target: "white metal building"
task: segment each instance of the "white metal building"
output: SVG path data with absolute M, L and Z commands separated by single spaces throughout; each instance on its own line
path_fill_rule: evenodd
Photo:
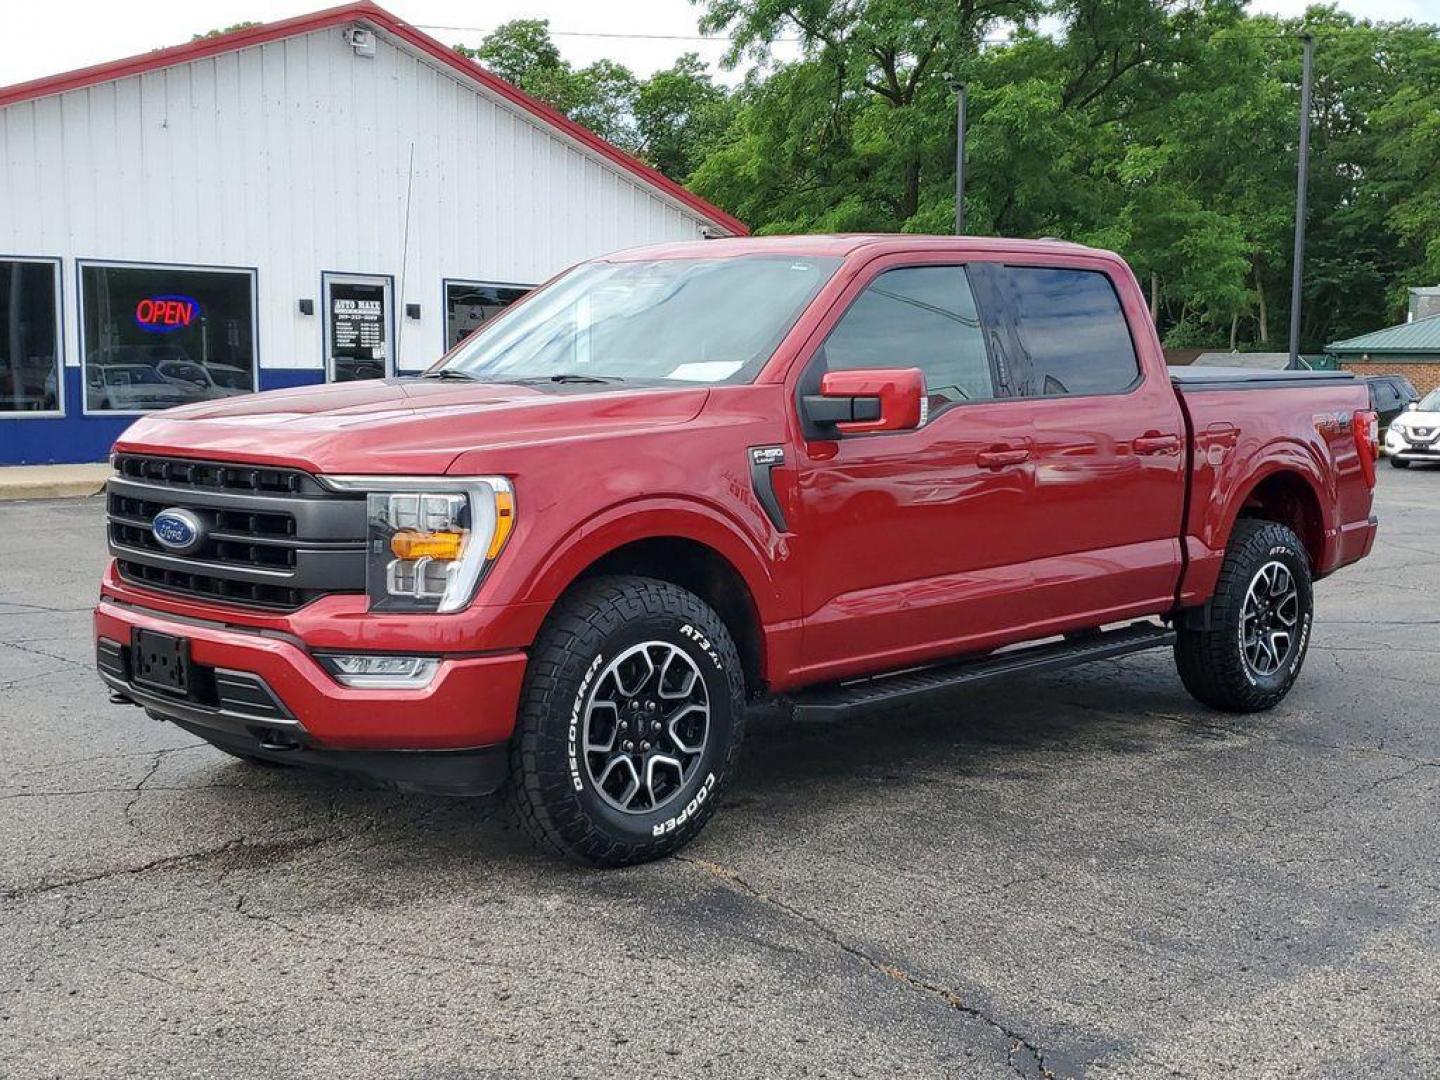
M 339 379 L 376 377 L 419 370 L 525 289 L 584 258 L 638 244 L 744 233 L 744 225 L 372 3 L 358 3 L 0 90 L 0 463 L 102 460 L 115 436 L 141 412 L 207 397 Z

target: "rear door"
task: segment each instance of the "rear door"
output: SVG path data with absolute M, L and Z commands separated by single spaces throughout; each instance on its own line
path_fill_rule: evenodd
M 1132 289 L 1129 319 L 1109 263 L 1079 256 L 1072 262 L 1062 257 L 1027 263 L 993 263 L 974 276 L 1007 393 L 1020 400 L 1031 430 L 1033 479 L 1025 514 L 1033 600 L 1047 621 L 1060 620 L 1066 625 L 1090 625 L 1168 610 L 1172 605 L 1180 569 L 1180 541 L 1186 481 L 1185 422 L 1138 294 Z

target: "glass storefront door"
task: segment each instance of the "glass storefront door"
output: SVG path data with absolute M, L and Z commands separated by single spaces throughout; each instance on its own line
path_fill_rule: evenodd
M 328 381 L 341 382 L 385 377 L 393 371 L 393 307 L 391 279 L 385 276 L 327 274 L 324 279 L 326 368 Z

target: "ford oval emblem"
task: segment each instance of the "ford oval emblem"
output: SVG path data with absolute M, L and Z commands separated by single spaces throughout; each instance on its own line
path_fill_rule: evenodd
M 196 550 L 205 540 L 204 525 L 197 515 L 188 509 L 170 508 L 162 511 L 154 517 L 151 527 L 152 534 L 161 545 L 172 552 L 183 554 Z

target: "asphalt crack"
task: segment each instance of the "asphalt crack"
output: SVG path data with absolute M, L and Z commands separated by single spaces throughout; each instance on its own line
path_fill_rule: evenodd
M 88 671 L 91 670 L 91 663 L 78 661 L 69 657 L 20 644 L 14 641 L 0 641 L 0 645 L 25 653 L 57 661 L 70 666 L 80 668 Z
M 38 883 L 18 888 L 11 888 L 0 894 L 0 900 L 23 900 L 69 888 L 75 888 L 106 880 L 170 870 L 221 858 L 233 852 L 251 856 L 261 854 L 273 857 L 281 857 L 318 847 L 329 842 L 345 839 L 343 834 L 326 834 L 308 838 L 250 843 L 242 836 L 223 843 L 189 852 L 161 857 L 138 865 L 116 867 L 86 875 Z
M 1035 1071 L 1046 1080 L 1058 1080 L 1058 1075 L 1046 1062 L 1045 1053 L 1026 1036 L 967 1002 L 951 988 L 925 980 L 896 965 L 885 963 L 849 941 L 817 918 L 756 888 L 732 868 L 707 860 L 681 855 L 673 855 L 676 861 L 692 866 L 722 881 L 735 890 L 759 902 L 777 909 L 812 928 L 842 952 L 857 959 L 875 972 L 907 988 L 934 998 L 950 1009 L 984 1023 L 1012 1043 L 1007 1054 L 1007 1066 L 1019 1075 L 1028 1075 L 1016 1058 L 1023 1054 Z

